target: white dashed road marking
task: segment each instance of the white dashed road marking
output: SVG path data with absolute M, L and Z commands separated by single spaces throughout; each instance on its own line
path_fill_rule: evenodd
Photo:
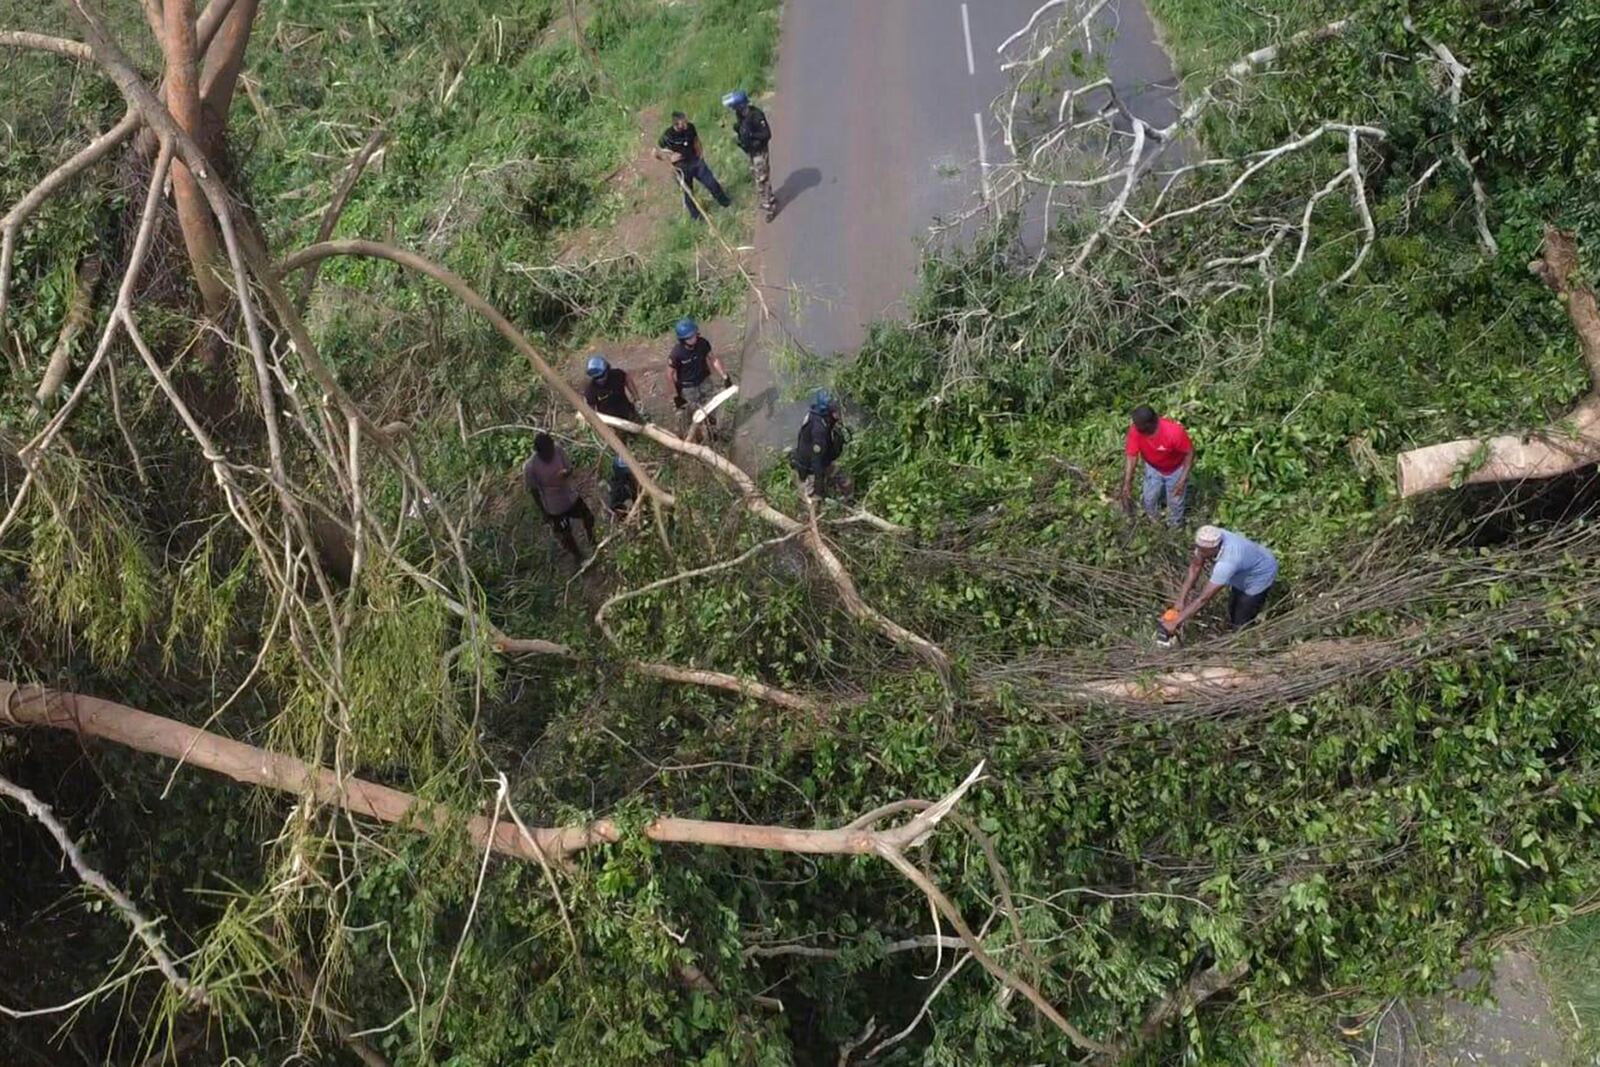
M 991 192 L 989 174 L 989 165 L 985 133 L 981 113 L 975 111 L 973 115 L 977 138 L 983 197 L 985 201 L 991 200 Z
M 967 69 L 970 76 L 975 76 L 974 52 L 970 27 L 969 9 L 967 3 L 961 3 L 961 14 L 965 47 Z

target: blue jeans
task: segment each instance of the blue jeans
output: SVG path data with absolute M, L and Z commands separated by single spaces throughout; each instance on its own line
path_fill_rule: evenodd
M 676 167 L 677 178 L 684 192 L 684 204 L 692 219 L 697 221 L 703 218 L 690 192 L 692 184 L 696 179 L 709 192 L 719 205 L 727 207 L 731 202 L 706 162 L 702 157 L 687 165 Z
M 1162 474 L 1147 462 L 1144 466 L 1142 493 L 1142 503 L 1146 514 L 1153 519 L 1157 518 L 1161 498 L 1165 493 L 1167 508 L 1167 524 L 1176 529 L 1182 525 L 1185 512 L 1186 492 L 1176 491 L 1179 480 L 1185 478 L 1186 472 L 1182 466 L 1170 474 Z

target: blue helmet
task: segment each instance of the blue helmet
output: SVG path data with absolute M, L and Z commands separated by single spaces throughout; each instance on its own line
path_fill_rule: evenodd
M 834 397 L 825 389 L 817 389 L 813 394 L 810 404 L 810 410 L 815 413 L 826 414 L 835 407 Z
M 698 333 L 698 325 L 694 319 L 686 317 L 679 320 L 675 327 L 675 331 L 676 335 L 679 340 L 686 340 L 690 337 Z
M 750 101 L 748 95 L 743 89 L 739 89 L 726 94 L 722 99 L 723 106 L 736 109 L 746 107 Z
M 599 354 L 595 354 L 588 359 L 586 370 L 587 375 L 591 378 L 599 378 L 604 376 L 611 368 L 605 357 Z
M 621 472 L 625 472 L 629 470 L 628 465 L 624 459 L 620 456 L 614 456 L 612 464 L 614 471 Z

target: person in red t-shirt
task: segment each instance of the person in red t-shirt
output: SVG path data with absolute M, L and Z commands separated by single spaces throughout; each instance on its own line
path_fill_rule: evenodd
M 1184 428 L 1173 419 L 1159 418 L 1151 407 L 1142 405 L 1132 411 L 1132 423 L 1126 435 L 1124 475 L 1121 496 L 1124 509 L 1132 510 L 1131 486 L 1136 462 L 1141 456 L 1144 461 L 1142 503 L 1147 516 L 1157 518 L 1162 496 L 1166 498 L 1168 526 L 1179 528 L 1184 519 L 1186 487 L 1194 456 L 1193 446 Z

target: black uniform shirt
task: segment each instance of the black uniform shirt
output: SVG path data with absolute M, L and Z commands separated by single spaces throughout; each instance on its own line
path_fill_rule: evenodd
M 591 378 L 586 390 L 586 400 L 590 407 L 603 414 L 635 422 L 639 421 L 638 412 L 626 393 L 627 373 L 620 368 L 612 367 L 598 379 Z
M 710 342 L 704 336 L 697 336 L 692 345 L 686 345 L 682 340 L 676 343 L 669 357 L 670 365 L 676 370 L 677 382 L 680 388 L 698 385 L 710 375 L 709 359 L 711 352 Z
M 660 148 L 679 153 L 681 157 L 676 165 L 682 167 L 690 165 L 699 158 L 695 146 L 698 136 L 697 129 L 691 121 L 681 132 L 674 126 L 669 126 L 658 142 Z

